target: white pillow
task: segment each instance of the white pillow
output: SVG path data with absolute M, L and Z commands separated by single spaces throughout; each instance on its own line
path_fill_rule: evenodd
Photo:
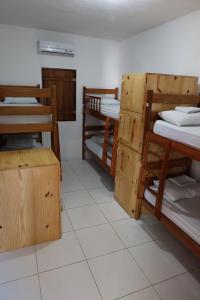
M 36 104 L 38 103 L 36 98 L 24 97 L 6 97 L 4 103 L 5 104 Z
M 158 113 L 159 116 L 164 120 L 175 125 L 180 126 L 200 126 L 200 113 L 194 113 L 188 114 L 178 111 L 174 110 L 170 110 L 168 111 L 163 111 Z

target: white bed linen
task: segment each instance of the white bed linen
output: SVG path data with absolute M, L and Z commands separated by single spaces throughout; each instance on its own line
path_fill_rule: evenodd
M 85 143 L 86 143 L 87 148 L 91 150 L 94 154 L 95 153 L 101 160 L 103 156 L 103 145 L 102 143 L 98 143 L 93 140 L 93 138 L 89 138 L 91 139 L 87 139 Z M 112 148 L 110 147 L 108 147 L 108 152 L 109 156 L 112 156 Z M 107 163 L 110 167 L 111 164 L 111 161 L 108 157 L 107 162 Z
M 154 125 L 153 131 L 154 133 L 181 143 L 189 145 L 195 148 L 196 148 L 200 149 L 200 126 L 185 126 L 181 127 L 174 125 L 162 120 L 157 120 Z
M 103 115 L 111 117 L 117 119 L 119 118 L 120 110 L 120 103 L 116 104 L 112 104 L 114 105 L 110 104 L 106 105 L 106 104 L 101 105 L 100 110 L 100 111 Z
M 51 122 L 51 115 L 17 115 L 11 116 L 7 115 L 3 116 L 0 115 L 0 124 L 25 124 L 46 123 Z M 5 104 L 0 102 L 0 106 L 8 107 L 15 106 L 26 106 L 30 107 L 43 106 L 40 104 L 29 104 L 25 105 L 21 104 L 22 105 L 16 104 Z
M 161 208 L 162 213 L 172 221 L 180 228 L 185 232 L 193 239 L 198 243 L 200 244 L 200 197 L 196 198 L 186 199 L 183 199 L 173 203 L 166 200 L 163 201 L 162 210 Z M 154 206 L 155 206 L 156 198 L 155 196 L 151 194 L 148 190 L 145 190 L 144 196 L 146 200 Z

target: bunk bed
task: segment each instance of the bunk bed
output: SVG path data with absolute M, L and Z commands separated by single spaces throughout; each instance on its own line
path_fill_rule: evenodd
M 164 103 L 173 110 L 177 105 L 184 106 L 200 106 L 200 96 L 158 94 L 148 90 L 147 97 L 146 120 L 145 129 L 146 129 L 142 160 L 142 164 L 139 181 L 138 196 L 141 205 L 154 215 L 181 241 L 191 250 L 200 257 L 200 183 L 196 182 L 190 177 L 184 177 L 191 174 L 189 173 L 192 160 L 200 161 L 200 126 L 185 126 L 181 127 L 159 119 L 159 105 Z M 173 193 L 177 185 L 176 181 L 185 179 L 186 178 L 193 181 L 189 184 L 177 186 L 177 193 L 180 199 L 169 198 L 169 193 Z M 174 159 L 172 153 L 181 154 L 181 157 Z M 157 107 L 157 111 L 151 109 L 153 105 Z M 157 151 L 162 148 L 162 153 Z
M 120 106 L 120 102 L 117 100 L 118 96 L 118 88 L 112 89 L 103 89 L 89 88 L 83 87 L 83 111 L 82 144 L 82 159 L 85 159 L 85 152 L 87 151 L 104 169 L 108 171 L 111 176 L 114 177 L 115 173 L 117 150 L 117 143 L 118 129 Z M 99 120 L 101 124 L 99 125 L 87 125 L 87 116 L 93 117 Z
M 51 145 L 52 149 L 59 160 L 60 160 L 60 154 L 59 139 L 57 119 L 56 98 L 56 89 L 55 85 L 50 88 L 41 89 L 39 86 L 14 86 L 2 85 L 0 88 L 0 135 L 23 134 L 39 134 L 40 142 L 42 132 L 51 132 Z M 10 103 L 10 99 L 17 99 L 15 103 Z M 35 103 L 31 102 L 29 103 L 28 99 L 35 99 Z

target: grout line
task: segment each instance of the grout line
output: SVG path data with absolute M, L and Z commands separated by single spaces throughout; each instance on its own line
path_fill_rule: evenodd
M 28 278 L 38 276 L 38 274 L 36 273 L 34 274 L 33 274 L 21 277 L 16 279 L 3 282 L 0 283 L 0 286 L 3 285 L 18 281 Z
M 92 277 L 96 286 L 100 296 L 102 300 L 103 300 L 103 298 L 101 294 L 100 290 L 98 286 L 94 276 L 91 270 L 88 262 L 86 258 L 85 253 L 83 249 L 80 241 L 77 235 L 76 230 L 74 230 L 74 233 L 77 240 L 82 251 L 85 258 L 85 260 L 87 264 L 90 271 Z M 69 219 L 69 221 L 73 229 L 73 225 L 70 218 L 69 217 L 68 213 L 66 211 L 67 216 Z
M 40 279 L 39 274 L 39 269 L 37 256 L 36 251 L 36 246 L 34 246 L 35 250 L 36 263 L 37 267 L 37 275 L 39 283 L 40 294 L 41 300 L 42 300 L 42 292 Z
M 102 300 L 103 300 L 103 298 L 100 291 L 99 287 L 94 276 L 90 267 L 87 259 L 85 255 L 85 253 L 83 249 L 80 241 L 78 237 L 76 232 L 75 231 L 75 235 L 81 249 L 85 258 L 85 260 L 87 264 L 90 271 L 92 277 L 96 286 L 100 296 Z

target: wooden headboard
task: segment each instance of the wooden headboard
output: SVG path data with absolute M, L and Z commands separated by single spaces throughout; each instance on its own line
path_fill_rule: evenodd
M 118 88 L 110 89 L 93 88 L 91 88 L 83 87 L 83 97 L 84 99 L 86 95 L 89 94 L 105 95 L 107 94 L 110 95 L 114 95 L 116 100 L 118 97 Z

